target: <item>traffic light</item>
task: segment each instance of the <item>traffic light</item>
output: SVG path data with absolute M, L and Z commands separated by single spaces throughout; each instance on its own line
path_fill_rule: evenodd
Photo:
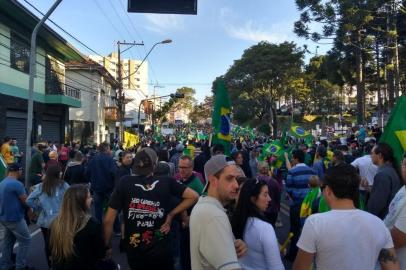
M 184 94 L 180 93 L 176 93 L 174 94 L 170 94 L 170 97 L 173 98 L 184 98 Z

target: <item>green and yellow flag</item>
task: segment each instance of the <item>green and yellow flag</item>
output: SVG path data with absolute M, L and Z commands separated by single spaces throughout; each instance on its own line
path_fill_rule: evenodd
M 299 126 L 295 125 L 296 126 L 291 126 L 291 127 L 290 131 L 293 136 L 297 138 L 304 138 L 308 136 L 309 134 L 305 129 Z
M 264 148 L 264 152 L 269 155 L 279 156 L 283 155 L 284 151 L 284 150 L 283 146 L 279 140 L 276 140 L 274 141 L 265 147 Z
M 231 141 L 232 137 L 230 133 L 230 121 L 231 105 L 227 90 L 225 84 L 223 80 L 219 80 L 216 86 L 214 100 L 214 108 L 212 118 L 212 125 L 214 130 L 214 134 L 212 138 L 212 144 L 221 144 L 224 146 L 226 155 L 229 155 L 231 150 Z
M 388 144 L 392 147 L 395 157 L 396 161 L 396 165 L 399 166 L 400 162 L 401 162 L 403 153 L 406 151 L 406 96 L 401 96 L 398 100 L 396 104 L 384 129 L 384 132 L 380 138 L 380 142 L 384 142 Z

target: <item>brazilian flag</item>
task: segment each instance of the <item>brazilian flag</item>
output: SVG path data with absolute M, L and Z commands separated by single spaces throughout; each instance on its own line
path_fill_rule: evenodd
M 212 140 L 212 144 L 221 144 L 224 146 L 226 155 L 229 155 L 231 151 L 231 141 L 232 137 L 230 133 L 230 121 L 231 105 L 227 90 L 225 84 L 223 80 L 219 80 L 216 85 L 215 91 L 214 102 L 214 108 L 212 118 L 212 124 L 214 132 Z
M 265 147 L 264 148 L 264 152 L 268 154 L 268 155 L 281 156 L 284 152 L 283 146 L 279 140 L 276 140 L 274 141 Z
M 406 96 L 401 96 L 398 100 L 384 129 L 384 132 L 380 138 L 380 142 L 384 142 L 390 145 L 393 151 L 396 160 L 396 164 L 399 165 L 402 160 L 402 156 L 406 149 Z
M 295 125 L 293 126 L 291 126 L 290 131 L 293 136 L 297 138 L 304 138 L 308 136 L 309 134 L 305 129 L 299 126 Z

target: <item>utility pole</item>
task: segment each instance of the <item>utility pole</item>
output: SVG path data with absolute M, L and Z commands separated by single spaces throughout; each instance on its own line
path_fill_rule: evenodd
M 30 186 L 29 171 L 29 167 L 31 160 L 31 141 L 32 131 L 33 109 L 34 83 L 34 81 L 36 74 L 36 42 L 37 34 L 40 28 L 45 22 L 48 18 L 61 2 L 63 0 L 56 0 L 48 11 L 35 27 L 32 33 L 31 38 L 30 58 L 29 67 L 29 80 L 28 99 L 27 118 L 26 147 L 25 158 L 26 156 L 25 163 L 25 185 L 27 188 Z
M 155 131 L 155 119 L 156 121 L 155 117 L 156 105 L 156 101 L 154 98 L 153 103 L 153 108 L 152 123 Z M 165 88 L 165 86 L 158 85 L 154 85 L 153 90 L 153 97 L 156 97 L 156 88 Z
M 124 41 L 124 42 L 117 41 L 118 53 L 118 63 L 117 61 L 118 77 L 119 86 L 118 93 L 119 93 L 118 98 L 119 122 L 120 120 L 119 135 L 120 141 L 123 142 L 124 140 L 124 128 L 125 108 L 125 95 L 123 91 L 122 72 L 121 57 L 121 53 L 123 53 L 134 46 L 143 46 L 144 44 L 145 43 L 128 42 Z M 122 51 L 120 49 L 120 45 L 126 45 L 131 46 L 126 49 Z M 131 83 L 131 77 L 126 76 L 126 79 L 130 80 Z

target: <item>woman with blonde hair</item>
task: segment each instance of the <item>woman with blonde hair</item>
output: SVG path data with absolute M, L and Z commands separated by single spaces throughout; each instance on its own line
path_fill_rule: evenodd
M 90 216 L 89 212 L 91 205 L 92 199 L 87 185 L 78 184 L 72 186 L 66 191 L 62 202 L 62 206 L 59 214 L 54 220 L 51 225 L 50 234 L 50 244 L 53 270 L 63 270 L 67 269 L 84 270 L 88 270 L 97 269 L 97 265 L 105 256 L 107 250 L 104 243 L 102 233 L 102 227 L 95 219 Z

